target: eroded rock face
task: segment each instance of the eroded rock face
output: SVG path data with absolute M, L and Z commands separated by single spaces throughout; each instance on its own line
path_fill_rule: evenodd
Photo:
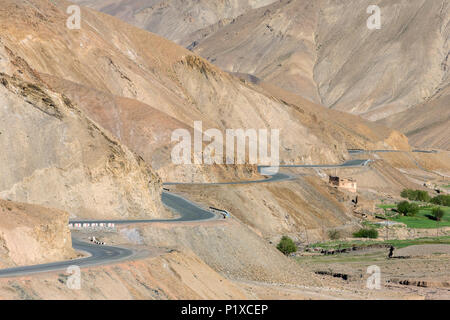
M 69 216 L 67 212 L 62 211 L 29 204 L 19 203 L 10 201 L 0 200 L 0 267 L 6 267 L 39 264 L 70 259 L 76 257 L 76 253 L 72 248 L 72 244 L 70 232 L 68 226 Z
M 65 97 L 35 85 L 1 74 L 0 79 L 0 147 L 2 151 L 0 158 L 0 198 L 43 205 L 68 211 L 71 217 L 86 218 L 127 218 L 160 217 L 160 179 L 142 160 L 120 144 L 96 124 L 88 118 Z

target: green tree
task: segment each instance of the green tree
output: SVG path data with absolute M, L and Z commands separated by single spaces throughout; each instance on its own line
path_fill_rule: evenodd
M 439 207 L 437 207 L 432 209 L 432 215 L 435 219 L 437 221 L 441 221 L 444 215 L 444 211 Z
M 431 199 L 427 191 L 421 190 L 404 189 L 401 193 L 401 197 L 408 199 L 412 201 L 416 201 L 429 202 Z
M 439 195 L 431 199 L 431 203 L 444 206 L 450 206 L 450 195 Z
M 427 191 L 420 190 L 416 190 L 416 201 L 429 202 L 431 199 Z
M 407 215 L 408 212 L 410 207 L 410 203 L 407 201 L 403 201 L 397 204 L 397 208 L 398 212 L 404 215 Z
M 411 199 L 413 196 L 414 191 L 411 189 L 405 189 L 400 193 L 401 197 L 407 199 L 411 200 Z
M 290 238 L 286 236 L 283 236 L 280 241 L 278 245 L 277 244 L 277 249 L 281 251 L 283 254 L 288 255 L 297 251 L 297 247 L 293 240 Z
M 399 203 L 398 202 L 397 208 L 398 212 L 406 216 L 413 216 L 417 214 L 419 212 L 419 208 L 417 204 L 413 203 L 409 203 L 408 201 L 403 201 Z
M 414 203 L 410 203 L 409 208 L 409 209 L 406 215 L 409 216 L 415 216 L 419 211 L 419 207 L 418 205 Z

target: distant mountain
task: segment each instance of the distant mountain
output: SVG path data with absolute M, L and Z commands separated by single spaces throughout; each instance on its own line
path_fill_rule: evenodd
M 193 41 L 192 38 L 197 31 L 220 22 L 229 21 L 246 12 L 252 9 L 258 8 L 275 2 L 278 0 L 222 0 L 218 1 L 204 0 L 94 0 L 76 0 L 71 2 L 73 2 L 90 7 L 102 12 L 119 17 L 119 18 L 140 28 L 145 29 L 162 36 L 184 46 L 188 45 Z
M 186 23 L 185 17 L 177 16 L 171 13 L 178 2 L 174 0 L 159 1 L 158 9 L 147 10 L 137 1 L 129 0 L 126 6 L 132 6 L 135 14 L 127 17 L 126 21 L 180 43 L 227 71 L 251 75 L 307 98 L 326 107 L 357 114 L 371 120 L 380 120 L 399 114 L 406 115 L 408 109 L 432 102 L 449 83 L 449 66 L 450 10 L 448 1 L 413 0 L 409 1 L 386 1 L 379 4 L 381 11 L 381 29 L 369 30 L 366 24 L 368 17 L 367 8 L 374 3 L 369 0 L 344 1 L 326 0 L 280 0 L 259 8 L 246 6 L 239 10 L 232 6 L 215 11 L 214 19 L 206 21 L 201 19 L 206 8 L 220 8 L 221 1 L 191 2 L 186 6 L 193 23 Z M 86 0 L 82 2 L 108 13 L 115 14 L 113 10 L 101 1 Z M 433 128 L 436 115 L 428 112 L 421 115 L 429 118 L 426 127 Z M 172 27 L 177 24 L 189 27 L 189 32 Z M 430 147 L 442 145 L 429 138 Z M 404 129 L 393 124 L 399 122 L 387 120 L 383 123 L 392 123 L 395 128 Z M 120 6 L 124 3 L 117 3 L 115 9 L 118 13 Z M 411 131 L 404 131 L 416 141 Z
M 20 6 L 13 10 L 2 11 L 0 36 L 7 52 L 17 61 L 26 61 L 26 65 L 36 77 L 30 80 L 46 86 L 51 90 L 64 94 L 77 104 L 89 117 L 111 132 L 114 136 L 155 168 L 165 181 L 215 180 L 218 168 L 207 166 L 175 166 L 170 159 L 171 133 L 176 128 L 191 128 L 196 120 L 203 121 L 204 129 L 217 128 L 223 131 L 228 128 L 256 129 L 265 128 L 281 129 L 280 159 L 286 163 L 321 163 L 340 162 L 347 156 L 347 147 L 366 147 L 409 148 L 405 140 L 392 141 L 388 139 L 392 131 L 384 129 L 368 129 L 365 134 L 346 141 L 339 135 L 334 135 L 333 125 L 326 125 L 319 115 L 306 114 L 267 93 L 256 90 L 252 84 L 243 82 L 219 69 L 187 50 L 167 40 L 124 23 L 113 17 L 87 9 L 82 10 L 82 29 L 72 31 L 65 26 L 67 2 L 60 1 L 56 6 L 45 0 L 33 0 L 34 6 Z M 9 71 L 12 75 L 23 77 L 23 67 Z M 16 6 L 15 1 L 9 0 L 4 7 Z M 339 130 L 348 131 L 348 136 L 352 136 L 352 129 L 347 127 Z M 357 118 L 351 122 L 359 121 L 365 127 L 364 120 Z
M 402 112 L 394 115 L 385 119 L 380 120 L 378 123 L 400 128 L 402 132 L 406 134 L 409 138 L 410 143 L 415 146 L 423 148 L 437 148 L 446 150 L 450 150 L 450 85 L 436 95 L 431 101 L 420 104 Z

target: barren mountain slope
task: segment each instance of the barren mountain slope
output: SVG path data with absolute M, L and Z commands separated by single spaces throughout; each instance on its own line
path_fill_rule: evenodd
M 320 99 L 314 77 L 314 68 L 317 57 L 315 39 L 315 31 L 319 18 L 319 6 L 317 1 L 278 1 L 272 5 L 257 9 L 240 16 L 232 23 L 219 29 L 210 36 L 203 39 L 198 34 L 197 44 L 192 50 L 227 71 L 251 74 L 267 82 L 271 82 L 285 89 L 301 95 L 310 100 L 319 103 Z
M 163 213 L 160 203 L 161 184 L 159 179 L 146 164 L 89 119 L 65 97 L 29 83 L 0 74 L 0 146 L 3 151 L 0 156 L 0 198 L 43 205 L 68 211 L 72 217 L 95 218 L 107 217 L 115 218 L 160 217 Z M 2 55 L 2 61 L 7 59 Z
M 168 300 L 183 299 L 187 300 L 216 299 L 222 300 L 269 299 L 283 299 L 287 297 L 295 299 L 363 299 L 369 296 L 369 291 L 352 288 L 343 288 L 339 280 L 322 279 L 320 285 L 308 287 L 304 285 L 294 286 L 277 283 L 251 282 L 251 288 L 239 281 L 234 281 L 216 272 L 189 250 L 175 251 L 137 261 L 128 261 L 109 266 L 91 267 L 83 270 L 82 286 L 80 290 L 72 290 L 67 287 L 68 277 L 60 273 L 48 273 L 36 275 L 32 277 L 9 279 L 0 279 L 0 296 L 5 299 L 58 299 L 103 300 L 107 299 L 140 300 Z M 316 277 L 308 272 L 303 272 L 302 277 L 310 276 Z
M 192 33 L 204 28 L 215 24 L 219 22 L 228 23 L 234 18 L 243 13 L 251 9 L 261 7 L 276 1 L 277 0 L 222 0 L 218 1 L 202 0 L 101 0 L 75 0 L 75 2 L 118 17 L 123 20 L 140 28 L 145 29 L 158 34 L 179 44 L 185 46 L 189 45 L 192 41 Z
M 10 267 L 20 265 L 28 265 L 59 261 L 75 258 L 76 254 L 72 247 L 72 243 L 68 223 L 69 215 L 65 212 L 33 205 L 2 200 L 0 198 L 0 268 Z
M 74 299 L 97 300 L 113 299 L 132 300 L 202 299 L 244 299 L 248 298 L 242 290 L 212 269 L 191 252 L 167 252 L 160 255 L 136 261 L 127 261 L 109 266 L 92 267 L 83 269 L 82 285 L 80 290 L 69 289 L 67 285 L 68 281 L 67 276 L 60 272 L 40 274 L 28 278 L 0 279 L 0 296 L 4 299 Z
M 108 243 L 115 243 L 119 246 L 124 243 L 128 243 L 137 237 L 128 236 L 137 234 L 138 242 L 145 246 L 155 246 L 182 251 L 192 251 L 203 261 L 216 271 L 229 279 L 238 279 L 280 283 L 285 283 L 309 285 L 318 284 L 318 276 L 304 270 L 301 265 L 283 255 L 276 247 L 245 224 L 236 219 L 230 220 L 221 220 L 199 223 L 182 223 L 175 225 L 160 223 L 156 224 L 121 227 L 119 234 L 110 234 L 107 239 Z
M 308 130 L 285 105 L 253 91 L 238 81 L 177 45 L 151 34 L 125 24 L 112 17 L 87 10 L 83 11 L 83 24 L 81 30 L 70 30 L 65 27 L 65 6 L 61 1 L 56 8 L 50 2 L 33 0 L 38 11 L 29 6 L 14 8 L 12 15 L 6 10 L 2 10 L 2 39 L 15 55 L 27 61 L 29 65 L 39 73 L 44 73 L 75 82 L 122 97 L 132 98 L 150 105 L 189 126 L 196 120 L 203 120 L 203 129 L 214 128 L 222 129 L 229 128 L 264 128 L 283 129 L 281 136 L 281 158 L 286 161 L 340 161 L 345 153 L 345 146 L 339 141 L 325 141 L 320 137 L 309 135 Z M 305 137 L 301 144 L 296 140 L 299 136 Z M 329 149 L 329 145 L 336 145 L 336 149 Z
M 448 68 L 450 25 L 450 9 L 448 0 L 436 1 L 419 0 L 407 1 L 379 1 L 382 18 L 380 30 L 369 30 L 365 24 L 369 15 L 365 9 L 374 2 L 367 0 L 362 0 L 349 2 L 329 0 L 321 2 L 323 11 L 317 31 L 318 58 L 314 72 L 320 95 L 324 104 L 329 107 L 364 115 L 368 119 L 376 120 L 397 113 L 433 97 L 448 81 Z
M 437 94 L 431 101 L 420 104 L 402 112 L 379 121 L 381 124 L 399 128 L 404 134 L 408 136 L 411 145 L 421 148 L 434 148 L 450 150 L 450 84 L 447 87 Z
M 349 2 L 326 0 L 318 1 L 284 1 L 249 12 L 239 17 L 235 23 L 224 27 L 198 44 L 194 50 L 229 71 L 249 73 L 275 83 L 284 88 L 303 95 L 317 101 L 309 87 L 315 85 L 321 103 L 328 107 L 355 113 L 374 120 L 399 112 L 432 97 L 448 79 L 447 71 L 449 27 L 448 1 L 384 1 L 379 4 L 382 14 L 382 26 L 380 30 L 369 30 L 365 24 L 369 15 L 365 11 L 372 2 L 368 0 L 362 0 Z M 256 61 L 257 68 L 252 68 Z M 309 80 L 305 86 L 305 78 Z
M 274 3 L 268 6 L 245 10 L 238 10 L 242 15 L 236 15 L 234 19 L 211 21 L 200 26 L 196 24 L 201 18 L 203 12 L 207 11 L 210 6 L 222 8 L 222 1 L 202 1 L 194 3 L 196 10 L 190 13 L 192 17 L 192 22 L 182 17 L 172 14 L 172 8 L 176 6 L 178 1 L 168 0 L 164 1 L 168 5 L 151 10 L 145 6 L 142 2 L 134 0 L 123 1 L 115 4 L 115 10 L 99 1 L 86 0 L 80 3 L 103 12 L 117 16 L 125 21 L 137 26 L 158 34 L 192 49 L 226 71 L 248 73 L 266 80 L 271 80 L 285 88 L 301 94 L 316 102 L 320 101 L 313 78 L 313 72 L 315 57 L 314 31 L 318 22 L 318 6 L 315 1 L 264 1 L 265 4 Z M 124 17 L 122 12 L 132 5 L 139 14 Z M 224 18 L 229 17 L 228 10 L 223 10 L 219 13 Z M 184 30 L 179 28 L 188 28 L 194 32 L 187 36 Z M 246 1 L 237 1 L 232 5 L 243 5 Z M 184 2 L 181 8 L 190 8 Z M 141 19 L 145 19 L 148 23 L 142 24 Z M 164 23 L 159 22 L 165 16 Z M 174 24 L 178 27 L 174 28 L 170 25 Z
M 190 37 L 193 42 L 189 47 L 223 69 L 232 72 L 248 73 L 304 96 L 325 106 L 361 115 L 372 120 L 384 118 L 431 99 L 448 83 L 449 31 L 450 8 L 447 0 L 382 1 L 376 4 L 381 8 L 381 30 L 369 30 L 366 23 L 370 15 L 366 9 L 374 3 L 369 0 L 359 0 L 350 2 L 331 0 L 281 0 L 263 7 L 247 10 L 230 22 L 219 22 L 196 31 Z M 146 29 L 174 40 L 184 37 L 181 32 L 168 27 L 174 21 L 186 26 L 179 17 L 167 15 L 166 25 L 155 26 L 160 16 L 144 10 L 139 11 L 147 19 Z M 160 7 L 158 13 L 162 15 L 168 14 L 176 1 L 167 1 L 168 5 Z M 118 13 L 109 10 L 93 1 L 88 0 L 83 2 L 111 14 Z M 143 8 L 142 3 L 130 0 L 137 12 Z M 126 21 L 142 27 L 136 18 L 129 17 Z M 200 17 L 202 10 L 198 10 L 193 16 L 194 21 Z M 219 1 L 212 1 L 208 6 L 218 6 Z M 198 3 L 199 9 L 207 6 L 202 3 Z
M 219 208 L 223 208 L 232 213 L 233 219 L 241 221 L 264 238 L 278 244 L 280 236 L 288 234 L 303 241 L 319 241 L 327 238 L 327 231 L 336 227 L 350 230 L 358 224 L 351 213 L 349 205 L 351 201 L 347 195 L 332 188 L 311 170 L 293 169 L 291 173 L 303 175 L 293 181 L 268 184 L 225 186 L 212 186 L 206 189 L 196 185 L 177 186 L 171 189 L 192 195 L 193 200 Z M 345 174 L 347 171 L 339 171 L 340 175 Z
M 410 148 L 407 138 L 399 132 L 389 129 L 385 126 L 361 118 L 361 117 L 336 110 L 331 110 L 310 101 L 298 95 L 267 82 L 260 82 L 259 86 L 262 90 L 292 106 L 301 110 L 303 122 L 310 123 L 310 128 L 312 132 L 320 131 L 324 134 L 336 137 L 340 140 L 346 142 L 346 146 L 350 149 L 363 149 L 367 150 L 382 149 L 390 149 L 393 147 L 400 150 L 409 150 Z
M 303 123 L 299 111 L 268 95 L 257 91 L 179 46 L 152 34 L 121 22 L 117 19 L 88 9 L 82 9 L 82 30 L 70 30 L 64 26 L 68 15 L 64 12 L 68 4 L 62 0 L 55 5 L 45 0 L 32 0 L 34 6 L 18 5 L 10 0 L 0 10 L 2 27 L 0 33 L 3 42 L 9 49 L 10 60 L 25 61 L 37 75 L 35 81 L 45 82 L 43 74 L 77 83 L 83 86 L 115 96 L 134 99 L 165 113 L 172 124 L 177 120 L 187 127 L 192 127 L 195 120 L 203 120 L 203 129 L 216 128 L 223 131 L 227 128 L 258 129 L 280 129 L 280 159 L 287 163 L 320 163 L 341 162 L 346 155 L 346 143 L 323 130 L 310 130 L 309 123 Z M 211 180 L 209 174 L 203 174 L 201 169 L 190 166 L 178 171 L 179 180 Z M 141 115 L 143 123 L 151 118 L 153 113 L 144 110 L 147 106 L 127 100 L 131 105 L 127 108 Z M 126 144 L 133 150 L 141 153 L 149 147 L 147 139 L 133 139 Z M 159 168 L 171 165 L 171 159 L 164 158 L 153 164 Z M 168 134 L 160 134 L 167 140 L 160 145 L 171 145 Z M 62 86 L 67 82 L 61 81 L 58 91 L 67 92 Z M 10 71 L 18 75 L 23 71 L 19 69 Z M 102 126 L 108 127 L 108 123 L 98 120 Z M 109 112 L 107 105 L 103 105 L 104 113 Z M 140 156 L 151 154 L 151 148 Z M 160 129 L 167 133 L 168 129 L 161 125 Z M 73 100 L 83 101 L 83 97 L 78 99 L 72 95 Z M 379 142 L 362 137 L 374 143 Z M 145 161 L 152 162 L 149 156 Z M 126 128 L 131 124 L 123 123 Z M 160 133 L 152 131 L 156 136 Z
M 52 76 L 42 74 L 41 76 L 47 85 L 54 90 L 62 93 L 71 99 L 96 122 L 100 124 L 124 144 L 131 147 L 135 152 L 142 156 L 144 160 L 166 180 L 171 171 L 177 169 L 167 163 L 170 161 L 170 153 L 172 148 L 175 143 L 171 143 L 171 132 L 179 128 L 191 130 L 191 127 L 148 105 L 133 99 L 116 96 L 110 93 L 87 87 L 77 83 Z

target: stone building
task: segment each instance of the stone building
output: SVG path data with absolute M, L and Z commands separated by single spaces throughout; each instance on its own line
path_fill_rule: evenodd
M 355 193 L 357 192 L 357 182 L 352 179 L 346 179 L 335 176 L 329 176 L 329 184 L 335 187 L 341 188 Z

